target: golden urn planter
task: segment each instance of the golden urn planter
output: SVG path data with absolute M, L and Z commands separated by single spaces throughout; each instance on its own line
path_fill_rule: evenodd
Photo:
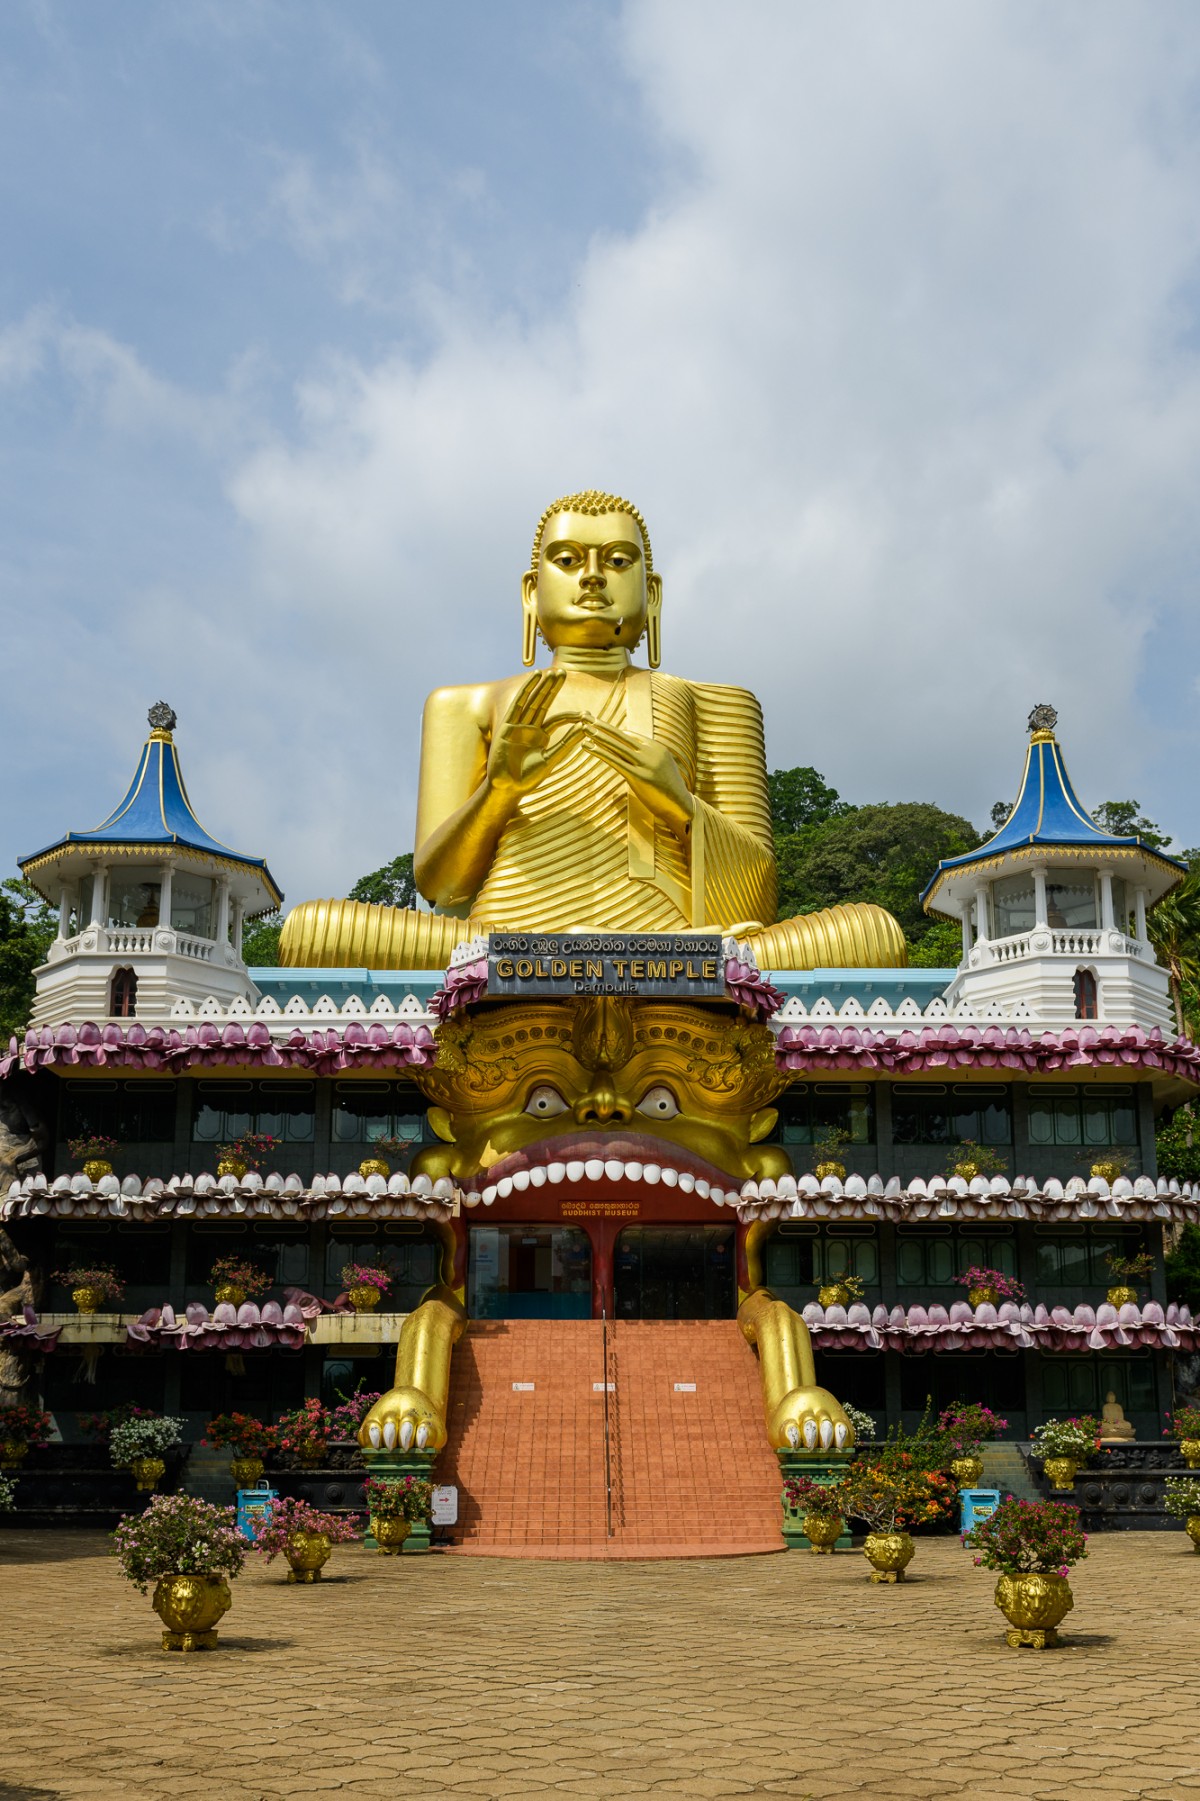
M 325 1459 L 327 1447 L 324 1438 L 310 1437 L 299 1442 L 295 1453 L 302 1467 L 311 1469 L 320 1468 Z
M 971 1182 L 981 1173 L 979 1163 L 969 1160 L 963 1160 L 954 1164 L 954 1174 L 967 1182 Z
M 995 1307 L 999 1300 L 999 1291 L 994 1285 L 985 1284 L 968 1289 L 968 1301 L 973 1309 L 977 1308 L 985 1304 Z
M 140 1456 L 131 1460 L 129 1467 L 134 1477 L 139 1491 L 152 1492 L 165 1472 L 166 1464 L 161 1458 L 154 1456 Z
M 230 1467 L 232 1479 L 239 1488 L 248 1488 L 258 1483 L 263 1477 L 265 1468 L 263 1458 L 256 1456 L 235 1456 L 231 1461 Z
M 1113 1285 L 1108 1288 L 1106 1297 L 1109 1304 L 1119 1308 L 1124 1305 L 1137 1303 L 1138 1297 L 1138 1292 L 1136 1288 L 1128 1285 Z
M 982 1460 L 978 1456 L 967 1455 L 951 1460 L 950 1469 L 960 1487 L 970 1488 L 977 1487 L 983 1475 L 984 1467 Z
M 1200 1516 L 1189 1516 L 1185 1523 L 1185 1529 L 1192 1542 L 1196 1552 L 1200 1554 Z
M 815 1164 L 814 1173 L 819 1182 L 832 1177 L 844 1181 L 846 1174 L 846 1166 L 841 1162 L 835 1159 L 829 1159 Z
M 369 1283 L 352 1287 L 348 1292 L 349 1299 L 356 1313 L 365 1313 L 374 1311 L 378 1307 L 381 1297 L 381 1289 Z
M 1180 1443 L 1180 1451 L 1188 1468 L 1200 1468 L 1200 1439 L 1182 1439 Z
M 225 1282 L 215 1286 L 215 1299 L 218 1304 L 229 1304 L 236 1308 L 244 1304 L 247 1298 L 247 1293 L 244 1289 L 232 1283 Z
M 29 1445 L 23 1440 L 5 1439 L 0 1441 L 0 1469 L 14 1469 L 18 1468 L 28 1453 Z
M 82 1168 L 83 1173 L 93 1185 L 97 1185 L 104 1177 L 114 1175 L 112 1163 L 106 1159 L 94 1158 L 84 1162 Z
M 809 1542 L 809 1550 L 815 1554 L 832 1554 L 843 1531 L 843 1521 L 841 1517 L 807 1512 L 802 1519 L 802 1529 Z
M 1062 1492 L 1072 1490 L 1075 1476 L 1079 1466 L 1075 1459 L 1063 1456 L 1053 1456 L 1045 1458 L 1043 1466 L 1046 1476 L 1055 1490 Z
M 850 1304 L 852 1297 L 849 1289 L 844 1283 L 834 1283 L 820 1287 L 818 1297 L 820 1305 L 824 1308 L 835 1306 L 846 1307 Z
M 359 1174 L 364 1180 L 372 1176 L 379 1176 L 386 1180 L 391 1174 L 390 1166 L 386 1160 L 376 1157 L 363 1159 L 358 1166 Z
M 381 1553 L 393 1555 L 402 1553 L 404 1543 L 411 1531 L 411 1522 L 402 1516 L 381 1516 L 371 1515 L 370 1520 L 370 1529 L 377 1542 L 377 1548 Z
M 217 1163 L 217 1177 L 233 1176 L 239 1182 L 247 1175 L 248 1164 L 241 1159 L 232 1157 L 223 1157 Z
M 163 1623 L 162 1650 L 188 1651 L 217 1648 L 217 1624 L 231 1606 L 232 1598 L 227 1580 L 223 1577 L 176 1574 L 159 1578 L 151 1602 Z
M 915 1554 L 915 1543 L 911 1536 L 904 1532 L 869 1534 L 864 1541 L 863 1552 L 872 1566 L 870 1580 L 874 1583 L 886 1582 L 893 1583 L 905 1579 L 905 1570 Z
M 285 1546 L 285 1554 L 290 1567 L 287 1579 L 288 1583 L 312 1583 L 320 1580 L 323 1567 L 330 1557 L 332 1548 L 331 1540 L 326 1534 L 303 1531 L 297 1531 L 290 1535 Z
M 72 1300 L 79 1314 L 94 1314 L 102 1308 L 105 1298 L 105 1292 L 101 1287 L 93 1285 L 84 1285 L 72 1290 Z
M 1101 1178 L 1111 1184 L 1118 1180 L 1124 1172 L 1124 1163 L 1115 1159 L 1101 1159 L 1092 1163 L 1090 1171 L 1091 1176 Z
M 1051 1648 L 1061 1643 L 1056 1629 L 1074 1603 L 1068 1580 L 1063 1576 L 1048 1574 L 1002 1575 L 998 1578 L 994 1601 L 1011 1625 L 1005 1636 L 1009 1647 Z

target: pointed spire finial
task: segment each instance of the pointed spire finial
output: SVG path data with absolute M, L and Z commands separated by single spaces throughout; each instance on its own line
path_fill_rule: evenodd
M 148 709 L 148 722 L 155 736 L 164 736 L 169 740 L 177 722 L 177 717 L 173 709 L 166 702 L 158 701 Z

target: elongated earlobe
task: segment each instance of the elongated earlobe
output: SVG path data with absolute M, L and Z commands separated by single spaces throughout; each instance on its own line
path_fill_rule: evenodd
M 661 578 L 651 574 L 648 578 L 648 600 L 646 633 L 647 643 L 647 660 L 650 669 L 658 669 L 661 661 L 661 616 L 662 594 Z
M 523 630 L 522 659 L 524 666 L 531 667 L 535 664 L 538 629 L 536 606 L 536 582 L 531 573 L 527 573 L 522 579 L 522 616 Z

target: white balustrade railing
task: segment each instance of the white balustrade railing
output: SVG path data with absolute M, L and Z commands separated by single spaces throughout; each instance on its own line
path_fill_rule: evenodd
M 153 947 L 154 927 L 109 927 L 107 933 L 107 947 L 110 952 L 121 954 L 133 954 L 149 952 Z
M 216 946 L 214 941 L 178 934 L 176 940 L 176 951 L 186 957 L 201 961 L 208 961 L 212 960 Z
M 1104 948 L 1102 934 L 1099 930 L 1070 929 L 1068 930 L 1053 930 L 1052 935 L 1052 949 L 1055 954 L 1074 956 L 1090 956 L 1101 954 Z

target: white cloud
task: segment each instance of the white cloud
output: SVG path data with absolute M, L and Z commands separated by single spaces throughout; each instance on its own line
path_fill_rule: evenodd
M 750 684 L 764 698 L 773 763 L 813 762 L 851 798 L 932 798 L 982 820 L 1016 781 L 1027 706 L 1052 699 L 1084 797 L 1134 792 L 1189 843 L 1200 839 L 1190 783 L 1162 798 L 1144 790 L 1156 733 L 1142 650 L 1153 627 L 1189 646 L 1200 443 L 1194 302 L 1200 214 L 1199 28 L 1191 7 L 1049 9 L 1024 3 L 814 5 L 640 0 L 626 14 L 627 62 L 674 170 L 636 231 L 595 237 L 564 302 L 523 323 L 460 292 L 426 290 L 422 330 L 436 313 L 439 337 L 429 355 L 330 353 L 297 383 L 295 418 L 247 446 L 253 398 L 187 401 L 85 334 L 63 348 L 76 372 L 120 395 L 128 427 L 194 405 L 243 531 L 245 562 L 228 583 L 151 584 L 136 618 L 166 620 L 151 654 L 130 622 L 117 635 L 165 693 L 173 676 L 195 693 L 196 733 L 177 698 L 194 801 L 217 834 L 268 854 L 293 898 L 332 892 L 410 843 L 420 702 L 434 684 L 496 676 L 518 661 L 517 585 L 536 515 L 556 493 L 595 484 L 631 495 L 647 515 L 666 584 L 665 663 L 685 675 Z M 394 179 L 375 168 L 344 192 L 297 163 L 280 191 L 290 227 L 313 256 L 354 256 Z M 562 291 L 553 214 L 543 234 L 547 286 Z M 1177 757 L 1197 753 L 1191 722 L 1175 720 Z

